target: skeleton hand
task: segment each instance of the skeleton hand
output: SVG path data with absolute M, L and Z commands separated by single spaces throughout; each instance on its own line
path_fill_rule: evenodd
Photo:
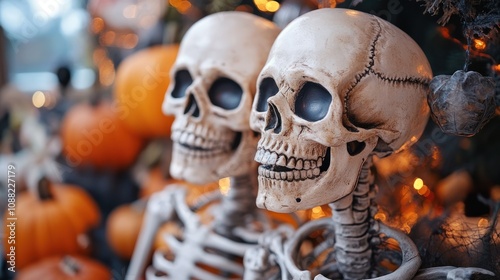
M 246 251 L 244 258 L 245 271 L 244 278 L 246 280 L 273 279 L 279 279 L 281 266 L 278 260 L 283 258 L 276 257 L 284 255 L 283 244 L 293 232 L 292 228 L 286 225 L 282 225 L 277 229 L 262 235 L 259 240 L 259 246 Z

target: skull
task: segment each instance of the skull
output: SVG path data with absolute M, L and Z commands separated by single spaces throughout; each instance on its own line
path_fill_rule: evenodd
M 419 46 L 406 34 L 391 24 L 375 16 L 356 11 L 343 9 L 320 9 L 305 14 L 294 20 L 283 30 L 274 43 L 267 61 L 258 79 L 258 87 L 251 114 L 251 128 L 262 133 L 255 159 L 259 164 L 259 188 L 256 206 L 278 212 L 290 212 L 336 201 L 352 193 L 357 182 L 359 173 L 364 162 L 371 154 L 385 156 L 409 146 L 419 138 L 428 120 L 429 112 L 426 96 L 432 74 L 428 61 Z
M 206 17 L 195 23 L 185 35 L 181 43 L 177 59 L 171 70 L 171 81 L 162 107 L 165 114 L 175 114 L 175 120 L 172 126 L 173 151 L 170 172 L 173 177 L 200 184 L 212 182 L 224 177 L 242 175 L 256 169 L 256 164 L 253 160 L 258 139 L 257 135 L 250 129 L 249 120 L 258 75 L 264 64 L 273 42 L 280 31 L 272 22 L 251 14 L 240 12 L 221 12 Z

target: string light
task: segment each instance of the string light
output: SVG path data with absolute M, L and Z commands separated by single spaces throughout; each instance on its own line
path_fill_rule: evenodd
M 422 187 L 424 186 L 424 183 L 422 179 L 420 178 L 416 178 L 418 179 L 415 179 L 413 186 L 415 190 L 419 190 L 423 188 Z
M 95 34 L 97 34 L 101 32 L 104 28 L 104 21 L 102 18 L 98 17 L 94 18 L 93 17 L 90 27 L 91 31 Z
M 280 3 L 276 1 L 272 0 L 254 0 L 254 3 L 255 5 L 260 11 L 265 12 L 269 12 L 273 13 L 279 10 L 280 6 Z
M 474 47 L 478 50 L 484 50 L 486 47 L 486 43 L 483 41 L 479 39 L 474 39 Z
M 276 1 L 270 1 L 265 4 L 267 5 L 265 5 L 268 12 L 275 12 L 280 8 L 280 4 Z

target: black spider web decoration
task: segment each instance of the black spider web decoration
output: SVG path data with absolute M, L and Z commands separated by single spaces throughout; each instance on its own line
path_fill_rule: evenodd
M 425 12 L 434 15 L 443 14 L 437 22 L 442 25 L 446 25 L 453 15 L 459 15 L 464 24 L 464 29 L 467 34 L 483 38 L 493 39 L 494 36 L 497 35 L 500 28 L 500 3 L 495 0 L 417 0 L 417 2 L 424 2 Z
M 500 226 L 498 222 L 500 205 L 497 201 L 489 219 L 468 218 L 460 214 L 448 215 L 433 219 L 423 218 L 413 227 L 411 236 L 417 245 L 421 255 L 423 268 L 443 266 L 472 267 L 477 267 L 493 271 L 496 275 L 500 275 Z
M 490 40 L 498 44 L 500 27 L 500 1 L 494 0 L 417 0 L 417 2 L 424 2 L 425 12 L 434 15 L 442 14 L 437 23 L 445 26 L 453 15 L 458 15 L 462 23 L 464 37 L 466 38 L 468 47 L 466 51 L 466 62 L 463 70 L 467 70 L 469 62 L 469 56 L 471 49 L 471 43 L 474 38 L 480 38 Z

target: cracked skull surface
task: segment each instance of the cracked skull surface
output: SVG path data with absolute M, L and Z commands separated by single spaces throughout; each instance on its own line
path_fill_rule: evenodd
M 258 87 L 251 114 L 251 127 L 262 134 L 255 159 L 259 164 L 259 186 L 257 206 L 278 212 L 290 212 L 336 201 L 351 193 L 356 184 L 361 167 L 369 155 L 385 156 L 409 146 L 419 138 L 428 120 L 429 110 L 426 100 L 429 82 L 432 77 L 431 67 L 420 47 L 405 33 L 391 24 L 377 17 L 357 11 L 340 9 L 319 9 L 295 20 L 282 31 L 274 43 L 267 61 L 258 79 Z
M 248 124 L 258 74 L 265 63 L 270 48 L 279 31 L 275 25 L 262 18 L 243 12 L 222 12 L 199 21 L 187 32 L 182 41 L 176 61 L 171 71 L 171 83 L 167 91 L 163 106 L 164 113 L 176 115 L 172 128 L 173 152 L 170 170 L 173 177 L 200 184 L 215 181 L 223 177 L 236 176 L 246 173 L 255 164 L 253 160 L 258 139 Z

